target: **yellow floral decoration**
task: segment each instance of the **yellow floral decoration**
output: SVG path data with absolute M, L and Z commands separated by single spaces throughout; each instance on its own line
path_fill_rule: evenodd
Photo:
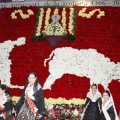
M 74 20 L 73 22 L 74 12 L 74 8 L 70 8 L 70 14 L 69 19 L 68 30 L 71 35 L 74 35 L 74 33 L 72 32 L 74 28 L 73 24 Z
M 54 14 L 51 16 L 52 20 L 51 24 L 50 22 L 49 24 L 50 14 L 51 8 L 48 8 L 46 13 L 45 24 L 44 30 L 42 32 L 44 36 L 65 36 L 66 34 L 66 32 L 65 25 L 66 27 L 65 23 L 62 22 L 62 23 L 64 26 L 64 27 L 59 23 L 60 15 L 58 13 L 58 9 L 57 7 L 54 11 Z M 65 13 L 65 9 L 64 12 L 62 13 Z M 63 19 L 64 21 L 64 18 Z
M 48 25 L 42 32 L 45 36 L 53 36 L 51 35 L 58 36 L 62 36 L 66 35 L 66 32 L 64 28 L 58 23 L 54 24 L 52 23 Z
M 58 9 L 57 7 L 54 11 L 54 14 L 58 14 Z
M 20 9 L 16 10 L 15 11 L 11 13 L 11 18 L 13 19 L 17 19 L 16 13 L 20 13 L 20 15 L 22 19 L 26 19 L 30 17 L 32 15 L 34 15 L 33 11 L 29 9 L 27 10 L 28 14 L 23 14 L 23 11 Z
M 48 8 L 46 12 L 45 23 L 45 27 L 43 28 L 45 28 L 49 25 L 49 21 L 50 17 L 51 8 Z
M 56 99 L 54 98 L 47 98 L 49 99 L 45 98 L 45 103 L 48 104 L 75 104 L 76 105 L 81 104 L 85 104 L 85 100 L 84 99 L 80 99 L 74 98 L 68 100 L 64 98 L 60 98 L 62 97 Z M 12 99 L 12 100 L 17 102 L 20 98 L 20 97 L 13 96 Z
M 44 13 L 44 9 L 42 8 L 40 8 L 40 15 L 38 21 L 37 29 L 36 32 L 36 36 L 40 36 L 41 34 L 41 30 L 42 24 Z
M 66 9 L 64 7 L 62 13 L 62 18 L 61 22 L 64 29 L 66 30 Z
M 44 40 L 45 36 L 63 36 L 65 37 L 68 31 L 69 39 L 69 40 L 71 39 L 75 39 L 75 20 L 74 22 L 75 18 L 75 13 L 76 13 L 73 7 L 68 8 L 62 7 L 62 9 L 56 8 L 55 9 L 51 7 L 46 8 L 42 7 L 44 8 L 39 8 L 39 11 L 37 21 L 36 28 L 34 36 L 34 39 L 39 39 L 39 36 L 42 40 L 43 38 Z M 67 23 L 67 18 L 66 13 L 67 15 L 66 9 L 68 9 L 69 10 L 68 14 L 69 16 L 68 21 Z M 52 19 L 52 22 L 50 22 L 50 19 Z M 51 12 L 53 13 L 51 16 Z M 56 16 L 56 18 L 53 17 Z M 60 10 L 60 15 L 59 13 Z
M 105 12 L 100 10 L 101 9 L 95 9 L 91 11 L 87 14 L 88 13 L 85 13 L 87 9 L 88 8 L 83 8 L 83 9 L 79 11 L 78 15 L 82 17 L 90 18 L 96 13 L 94 12 L 99 12 L 99 15 L 98 13 L 97 18 L 102 18 L 100 17 L 105 16 Z

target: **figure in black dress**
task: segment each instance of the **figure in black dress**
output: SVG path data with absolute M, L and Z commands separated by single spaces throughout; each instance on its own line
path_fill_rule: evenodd
M 118 115 L 117 117 L 116 109 L 115 109 L 113 100 L 111 99 L 112 97 L 109 91 L 107 90 L 105 90 L 103 94 L 102 105 L 102 110 L 100 115 L 99 120 L 119 120 Z
M 15 111 L 16 111 L 18 115 L 17 114 L 16 120 L 37 120 L 35 119 L 40 120 L 44 120 L 45 110 L 44 96 L 43 95 L 42 89 L 39 83 L 38 82 L 36 73 L 33 72 L 28 75 L 28 79 L 26 85 L 25 85 L 23 93 L 20 99 L 16 105 L 15 107 Z M 14 113 L 14 110 L 13 111 Z
M 84 110 L 81 116 L 81 120 L 98 120 L 100 113 L 101 109 L 102 99 L 100 92 L 99 92 L 96 84 L 93 84 L 90 89 L 90 92 L 88 92 L 86 102 L 84 108 Z
M 11 97 L 9 93 L 8 88 L 6 85 L 1 84 L 0 87 L 0 120 L 12 120 L 12 102 Z

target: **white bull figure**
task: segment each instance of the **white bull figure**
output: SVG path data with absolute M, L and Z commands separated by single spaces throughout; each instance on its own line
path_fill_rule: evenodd
M 109 83 L 114 79 L 115 80 L 119 80 L 120 78 L 120 64 L 119 62 L 115 64 L 116 63 L 109 61 L 111 60 L 103 55 L 105 54 L 98 53 L 96 49 L 82 49 L 80 50 L 69 47 L 64 47 L 62 48 L 58 48 L 54 50 L 53 50 L 48 59 L 45 59 L 44 64 L 45 67 L 46 65 L 46 63 L 49 59 L 49 70 L 50 74 L 46 80 L 44 84 L 43 89 L 51 89 L 51 85 L 53 85 L 55 81 L 59 78 L 61 78 L 64 74 L 68 73 L 69 74 L 73 74 L 77 76 L 83 77 L 84 76 L 88 78 L 90 78 L 90 84 L 96 83 L 97 84 L 102 84 L 104 88 L 107 88 Z M 52 57 L 53 55 L 53 59 Z
M 13 85 L 11 85 L 10 81 L 11 77 L 10 66 L 12 63 L 10 59 L 9 60 L 10 53 L 16 44 L 16 46 L 19 46 L 24 45 L 26 40 L 24 37 L 20 37 L 22 38 L 18 38 L 18 39 L 14 41 L 8 40 L 2 43 L 0 43 L 0 79 L 2 84 L 6 84 L 8 86 L 12 88 L 21 88 L 22 90 L 23 86 Z

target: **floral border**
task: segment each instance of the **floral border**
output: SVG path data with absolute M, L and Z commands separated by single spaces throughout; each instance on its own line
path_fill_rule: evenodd
M 45 98 L 45 103 L 48 104 L 75 104 L 76 105 L 83 104 L 86 102 L 84 101 L 86 100 L 82 99 L 75 98 L 68 100 L 64 98 L 58 97 L 60 98 L 54 99 L 56 98 Z M 14 96 L 13 95 L 12 100 L 17 102 L 18 101 L 20 97 Z

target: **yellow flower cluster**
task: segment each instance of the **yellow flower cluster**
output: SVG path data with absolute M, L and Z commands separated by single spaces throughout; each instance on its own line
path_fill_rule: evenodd
M 41 34 L 41 30 L 42 24 L 44 13 L 44 9 L 42 8 L 40 8 L 40 15 L 38 21 L 37 29 L 36 32 L 36 36 L 40 36 Z
M 57 7 L 54 11 L 54 14 L 58 14 L 58 9 Z
M 17 19 L 16 13 L 20 13 L 21 18 L 26 19 L 30 17 L 32 15 L 34 15 L 33 11 L 29 9 L 27 10 L 28 14 L 23 14 L 23 11 L 20 9 L 16 10 L 15 11 L 11 13 L 11 18 L 13 19 Z
M 54 24 L 52 23 L 48 25 L 42 32 L 45 36 L 51 36 L 49 35 L 53 36 L 51 35 L 58 36 L 64 36 L 66 33 L 65 29 L 58 23 Z
M 49 25 L 49 21 L 50 17 L 51 8 L 48 8 L 46 12 L 45 23 L 45 27 L 43 28 L 45 28 Z
M 101 16 L 105 16 L 105 12 L 100 10 L 101 9 L 95 9 L 91 11 L 87 14 L 88 13 L 85 13 L 87 9 L 88 8 L 83 8 L 83 9 L 79 11 L 78 15 L 82 17 L 91 18 L 95 13 L 96 12 L 98 11 L 99 13 L 97 16 L 97 18 L 101 18 Z
M 70 8 L 70 14 L 69 19 L 68 30 L 71 35 L 74 35 L 74 33 L 72 32 L 74 28 L 73 24 L 74 20 L 73 22 L 74 12 L 74 8 Z
M 66 30 L 66 11 L 64 7 L 62 13 L 62 18 L 61 22 L 64 29 Z
M 45 103 L 48 104 L 71 104 L 72 103 L 76 105 L 81 104 L 85 104 L 85 100 L 83 99 L 77 99 L 75 98 L 68 100 L 64 98 L 60 98 L 62 97 L 56 99 L 52 98 L 47 98 L 49 99 L 45 98 Z M 18 97 L 14 96 L 13 98 L 12 96 L 12 100 L 17 102 L 18 101 L 20 97 Z

